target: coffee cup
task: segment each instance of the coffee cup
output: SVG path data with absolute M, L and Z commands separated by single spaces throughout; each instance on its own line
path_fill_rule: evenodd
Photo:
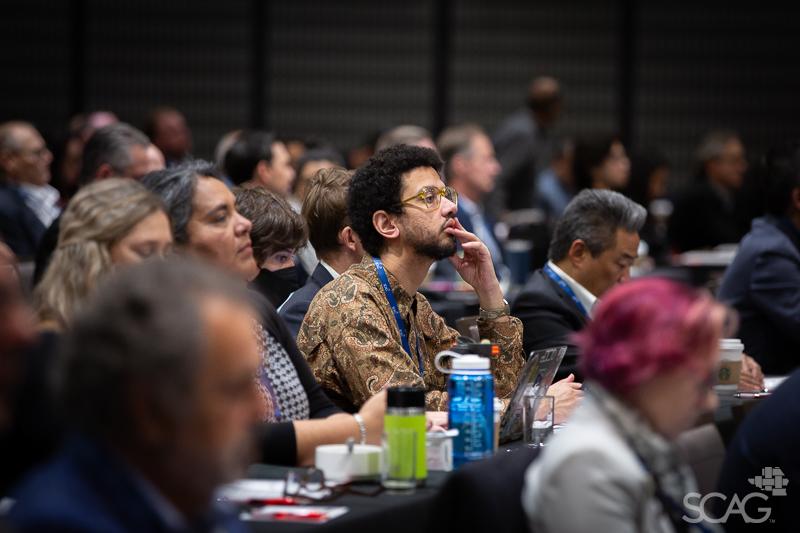
M 735 393 L 737 389 L 740 378 L 744 346 L 740 339 L 720 339 L 720 365 L 717 374 L 717 382 L 715 389 L 720 393 Z

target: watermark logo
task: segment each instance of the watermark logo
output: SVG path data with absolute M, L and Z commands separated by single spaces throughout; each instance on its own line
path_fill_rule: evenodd
M 683 503 L 688 513 L 681 516 L 684 521 L 695 524 L 702 522 L 719 524 L 727 522 L 730 516 L 734 514 L 740 515 L 745 523 L 765 523 L 770 517 L 772 509 L 768 507 L 759 507 L 748 512 L 748 502 L 754 498 L 765 502 L 769 501 L 770 496 L 764 493 L 768 493 L 774 497 L 787 496 L 786 488 L 789 482 L 780 468 L 776 467 L 764 467 L 760 476 L 748 478 L 748 482 L 763 492 L 751 492 L 740 498 L 738 494 L 734 494 L 729 501 L 726 495 L 718 492 L 712 492 L 705 495 L 695 492 L 688 493 L 683 499 Z M 708 516 L 707 511 L 711 499 L 718 499 L 728 503 L 725 513 L 719 517 Z M 753 516 L 754 511 L 759 514 Z
M 752 478 L 748 478 L 748 482 L 756 487 L 760 490 L 769 493 L 773 496 L 786 496 L 786 487 L 788 484 L 788 479 L 784 477 L 782 470 L 778 467 L 767 467 L 762 469 L 762 475 Z

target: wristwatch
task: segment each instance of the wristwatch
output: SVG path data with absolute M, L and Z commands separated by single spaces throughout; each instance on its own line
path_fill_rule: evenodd
M 501 317 L 510 315 L 510 307 L 508 302 L 504 298 L 502 308 L 494 309 L 487 310 L 479 307 L 479 319 L 484 320 L 493 320 Z

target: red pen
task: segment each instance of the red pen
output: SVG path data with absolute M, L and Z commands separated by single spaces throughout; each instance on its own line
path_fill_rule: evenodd
M 308 520 L 315 521 L 324 519 L 326 517 L 326 513 L 314 511 L 299 511 L 297 512 L 276 512 L 271 514 L 272 518 L 276 520 Z
M 278 498 L 254 499 L 247 500 L 247 504 L 251 506 L 283 505 L 298 505 L 299 503 L 296 499 L 289 497 L 282 497 Z

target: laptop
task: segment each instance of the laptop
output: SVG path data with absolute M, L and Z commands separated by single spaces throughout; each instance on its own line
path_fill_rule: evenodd
M 501 420 L 499 434 L 499 442 L 504 443 L 522 438 L 522 399 L 527 394 L 542 396 L 552 383 L 558 368 L 567 350 L 567 346 L 561 346 L 533 351 L 521 372 L 510 403 Z

